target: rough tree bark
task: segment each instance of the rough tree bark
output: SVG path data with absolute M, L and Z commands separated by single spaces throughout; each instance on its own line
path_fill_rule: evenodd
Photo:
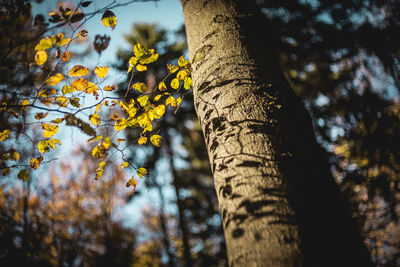
M 332 178 L 324 155 L 315 140 L 311 121 L 306 110 L 289 86 L 278 63 L 273 31 L 254 3 L 242 0 L 182 0 L 190 59 L 192 63 L 193 73 L 195 105 L 205 138 L 222 216 L 228 256 L 229 266 L 370 266 L 370 261 L 349 213 Z

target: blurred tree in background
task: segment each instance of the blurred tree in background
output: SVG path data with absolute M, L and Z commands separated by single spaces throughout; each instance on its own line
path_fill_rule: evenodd
M 400 80 L 400 38 L 400 3 L 394 0 L 382 1 L 369 0 L 359 1 L 347 1 L 338 1 L 259 1 L 261 9 L 270 21 L 275 32 L 282 65 L 286 76 L 292 87 L 303 100 L 312 116 L 318 140 L 329 154 L 332 172 L 351 203 L 354 217 L 358 219 L 366 243 L 377 266 L 392 266 L 399 264 L 400 232 L 399 218 L 400 146 L 398 139 L 400 135 L 400 100 L 399 96 Z

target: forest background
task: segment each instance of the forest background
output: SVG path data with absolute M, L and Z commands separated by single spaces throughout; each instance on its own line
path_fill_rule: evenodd
M 205 266 L 225 266 L 226 262 L 224 238 L 206 150 L 191 98 L 191 94 L 187 94 L 178 110 L 170 109 L 160 123 L 163 140 L 160 149 L 150 145 L 130 145 L 127 158 L 147 167 L 149 174 L 140 180 L 135 191 L 124 187 L 128 177 L 118 162 L 108 165 L 99 181 L 93 179 L 97 166 L 92 160 L 90 145 L 77 130 L 61 133 L 62 147 L 53 156 L 57 161 L 50 161 L 31 174 L 27 182 L 21 182 L 13 171 L 1 179 L 0 200 L 0 264 L 6 266 L 21 264 L 32 266 Z M 331 171 L 351 205 L 352 211 L 376 266 L 396 266 L 400 259 L 399 197 L 400 143 L 399 67 L 400 45 L 395 36 L 399 34 L 399 4 L 394 1 L 367 1 L 294 1 L 284 4 L 273 1 L 259 1 L 260 8 L 268 17 L 281 37 L 281 64 L 287 79 L 312 116 L 318 140 L 329 155 Z M 116 94 L 124 95 L 129 82 L 125 75 L 129 59 L 133 54 L 132 47 L 138 42 L 149 48 L 154 48 L 159 55 L 158 61 L 148 67 L 148 73 L 136 77 L 150 88 L 165 77 L 165 63 L 176 63 L 180 56 L 187 53 L 181 8 L 177 1 L 133 3 L 113 9 L 118 19 L 116 29 L 103 28 L 100 12 L 85 24 L 88 36 L 74 53 L 82 64 L 111 65 L 110 77 L 117 86 Z M 5 1 L 1 8 L 1 86 L 3 101 L 9 92 L 32 86 L 36 73 L 32 72 L 29 65 L 34 55 L 32 49 L 42 37 L 43 31 L 52 24 L 48 22 L 48 13 L 56 8 L 78 6 L 84 2 L 71 3 L 48 1 Z M 96 1 L 87 7 L 95 10 L 109 4 L 105 1 Z M 8 115 L 3 111 L 1 131 L 9 127 Z M 125 138 L 133 141 L 138 132 L 127 131 Z M 18 142 L 16 148 L 29 151 L 30 147 Z M 2 155 L 14 152 L 2 144 Z M 3 157 L 0 163 L 4 169 L 10 159 Z M 16 161 L 23 160 L 25 154 L 21 153 Z M 19 123 L 11 126 L 21 131 Z

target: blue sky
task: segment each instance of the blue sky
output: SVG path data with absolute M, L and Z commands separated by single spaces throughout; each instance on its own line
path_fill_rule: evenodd
M 174 31 L 180 28 L 183 23 L 183 17 L 182 8 L 178 0 L 164 0 L 157 2 L 152 1 L 146 2 L 136 2 L 129 5 L 116 8 L 112 10 L 117 17 L 117 24 L 114 30 L 104 26 L 100 23 L 102 14 L 97 15 L 85 23 L 84 27 L 89 33 L 90 42 L 92 43 L 96 34 L 104 35 L 105 34 L 110 36 L 111 40 L 107 49 L 103 52 L 99 59 L 96 53 L 84 60 L 86 66 L 93 65 L 86 61 L 95 60 L 95 65 L 109 65 L 115 61 L 115 56 L 118 48 L 129 48 L 127 45 L 123 36 L 129 33 L 134 23 L 155 23 L 167 30 Z M 123 209 L 120 215 L 124 218 L 125 223 L 131 227 L 138 223 L 140 215 L 141 208 L 151 203 L 152 206 L 158 202 L 158 194 L 141 187 L 139 183 L 139 190 L 143 193 L 127 208 Z M 63 144 L 56 154 L 62 158 L 71 154 L 71 148 L 78 144 L 85 144 L 89 137 L 78 132 L 80 131 L 69 129 L 63 129 L 67 130 L 59 137 Z M 40 4 L 33 3 L 33 14 L 40 13 L 46 16 L 50 11 L 54 10 L 57 4 L 56 1 L 47 0 Z M 84 12 L 92 12 L 109 4 L 114 1 L 97 0 L 92 2 L 88 8 L 83 9 Z M 126 74 L 118 74 L 110 70 L 109 77 L 114 81 Z M 175 199 L 169 188 L 164 188 L 166 198 L 170 200 Z M 174 207 L 168 206 L 169 211 L 173 212 Z M 81 1 L 68 1 L 74 2 L 75 6 Z M 129 2 L 126 0 L 116 2 L 123 3 Z M 163 177 L 163 180 L 169 180 L 169 177 Z M 83 62 L 75 62 L 81 64 Z

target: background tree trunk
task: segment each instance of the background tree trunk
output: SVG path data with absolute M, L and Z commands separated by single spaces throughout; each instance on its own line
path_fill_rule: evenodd
M 208 151 L 223 221 L 229 264 L 240 266 L 366 266 L 371 263 L 338 189 L 331 176 L 325 157 L 315 139 L 309 115 L 286 81 L 277 59 L 273 29 L 268 29 L 268 24 L 256 5 L 250 1 L 208 0 L 182 0 L 190 59 L 192 63 L 193 73 L 195 105 L 202 127 Z

